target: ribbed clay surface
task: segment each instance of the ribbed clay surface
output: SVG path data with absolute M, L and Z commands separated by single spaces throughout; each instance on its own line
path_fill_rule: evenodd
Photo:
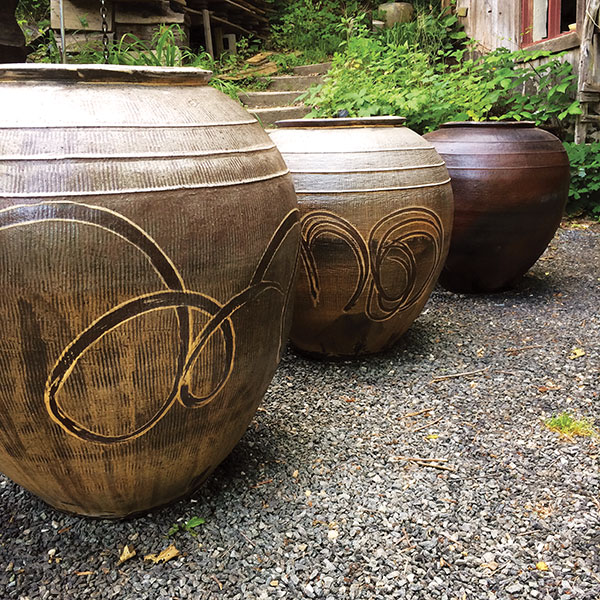
M 206 77 L 196 71 L 92 68 L 33 67 L 0 68 L 0 286 L 0 319 L 3 331 L 0 348 L 0 470 L 59 509 L 97 516 L 122 516 L 161 505 L 194 490 L 227 455 L 245 431 L 272 376 L 289 327 L 288 303 L 298 252 L 299 226 L 292 182 L 282 158 L 258 123 L 233 101 L 203 83 Z
M 448 174 L 443 161 L 430 144 L 392 118 L 326 120 L 290 122 L 270 133 L 292 173 L 300 207 L 302 230 L 301 266 L 298 280 L 291 339 L 299 350 L 322 356 L 353 356 L 381 351 L 395 342 L 406 330 L 421 311 L 436 281 L 446 256 L 452 222 L 452 194 Z

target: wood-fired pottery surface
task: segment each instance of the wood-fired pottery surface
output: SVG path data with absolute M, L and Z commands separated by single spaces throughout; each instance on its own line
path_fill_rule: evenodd
M 59 509 L 90 515 L 119 517 L 161 505 L 193 491 L 228 454 L 244 432 L 273 375 L 291 320 L 287 302 L 293 290 L 299 243 L 298 211 L 291 178 L 280 154 L 255 119 L 233 101 L 205 84 L 210 74 L 199 70 L 17 65 L 0 69 L 0 323 L 0 471 Z
M 0 4 L 0 63 L 15 62 L 19 62 L 24 61 L 26 57 L 25 38 L 22 31 L 17 22 L 15 15 L 18 0 L 3 0 Z
M 301 262 L 296 295 L 291 340 L 298 349 L 311 354 L 328 357 L 354 356 L 381 351 L 396 342 L 421 311 L 435 284 L 448 250 L 453 210 L 449 176 L 442 160 L 429 142 L 401 124 L 403 120 L 392 116 L 360 119 L 312 119 L 278 122 L 280 128 L 270 132 L 292 173 L 300 207 L 302 230 Z
M 457 292 L 494 292 L 510 287 L 533 265 L 545 249 L 559 226 L 568 194 L 569 178 L 569 165 L 566 153 L 559 139 L 527 122 L 484 122 L 480 123 L 447 123 L 440 129 L 425 136 L 436 148 L 446 162 L 452 180 L 455 202 L 455 217 L 449 254 L 439 281 L 447 289 Z

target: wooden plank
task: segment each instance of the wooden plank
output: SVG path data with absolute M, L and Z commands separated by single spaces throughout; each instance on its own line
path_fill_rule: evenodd
M 547 51 L 555 53 L 578 47 L 580 44 L 580 38 L 578 32 L 575 31 L 562 34 L 555 38 L 537 42 L 531 47 L 538 51 Z
M 467 16 L 459 18 L 460 23 L 464 26 L 467 35 L 477 41 L 479 48 L 485 51 L 490 51 L 500 47 L 504 47 L 514 50 L 518 49 L 520 37 L 520 26 L 521 0 L 504 0 L 500 2 L 492 0 L 457 0 L 457 8 L 467 8 Z
M 72 32 L 65 35 L 65 43 L 66 51 L 70 53 L 78 53 L 82 51 L 91 49 L 97 51 L 101 51 L 103 48 L 103 34 L 100 32 Z M 113 33 L 108 33 L 109 41 L 110 43 L 113 38 Z M 57 44 L 60 50 L 62 49 L 60 39 L 57 39 Z
M 156 32 L 158 26 L 154 24 L 125 24 L 115 23 L 115 39 L 119 40 L 124 36 L 130 34 L 141 40 L 151 40 Z M 188 45 L 189 35 L 189 27 L 185 24 L 181 26 L 184 34 L 181 40 L 176 40 L 177 45 L 181 47 Z
M 581 40 L 579 66 L 578 72 L 579 76 L 578 93 L 578 97 L 580 98 L 593 68 L 592 55 L 595 24 L 600 6 L 600 0 L 589 0 L 587 4 L 587 8 L 581 33 Z M 576 121 L 574 141 L 578 144 L 585 143 L 587 136 L 588 113 L 589 104 L 584 102 L 582 105 L 583 114 L 577 117 Z
M 186 21 L 186 15 L 182 12 L 176 12 L 172 10 L 168 1 L 163 0 L 159 5 L 155 3 L 151 5 L 139 2 L 137 4 L 129 3 L 116 3 L 115 10 L 114 22 L 122 25 L 127 24 L 143 24 L 148 25 L 171 24 L 184 24 Z
M 64 18 L 66 30 L 87 31 L 102 31 L 102 21 L 100 13 L 100 4 L 99 0 L 63 0 Z M 56 30 L 60 29 L 60 23 L 59 0 L 51 0 L 51 27 Z M 107 1 L 106 5 L 108 13 L 108 21 L 109 31 L 113 30 L 112 9 L 112 3 Z

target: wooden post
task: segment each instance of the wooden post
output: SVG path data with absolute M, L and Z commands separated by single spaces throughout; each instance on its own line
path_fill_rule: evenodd
M 213 47 L 211 27 L 210 18 L 210 14 L 209 10 L 203 9 L 202 12 L 202 16 L 204 29 L 206 48 L 205 48 L 209 55 L 214 59 L 214 52 Z
M 592 46 L 595 24 L 596 19 L 600 8 L 600 0 L 588 0 L 586 4 L 586 8 L 583 26 L 580 37 L 581 40 L 578 76 L 578 99 L 580 100 L 583 114 L 578 116 L 576 121 L 574 142 L 578 144 L 585 143 L 587 135 L 587 124 L 588 103 L 584 101 L 584 93 L 592 63 Z
M 224 51 L 223 37 L 224 35 L 222 27 L 215 27 L 214 32 L 214 40 L 215 52 L 217 56 L 220 56 Z

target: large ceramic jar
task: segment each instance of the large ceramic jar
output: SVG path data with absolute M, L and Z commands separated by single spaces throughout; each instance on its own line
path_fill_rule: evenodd
M 457 292 L 494 292 L 510 287 L 533 265 L 546 248 L 559 226 L 568 194 L 569 178 L 569 162 L 561 142 L 552 134 L 537 128 L 530 122 L 464 122 L 446 123 L 440 129 L 425 136 L 436 148 L 446 162 L 452 180 L 455 202 L 455 219 L 448 259 L 440 277 L 440 283 L 449 290 Z
M 431 144 L 402 124 L 403 119 L 395 117 L 374 117 L 359 119 L 310 119 L 280 122 L 270 135 L 281 151 L 292 173 L 301 213 L 302 234 L 301 263 L 296 295 L 291 340 L 298 349 L 311 354 L 328 357 L 349 357 L 380 351 L 390 346 L 404 333 L 421 311 L 434 286 L 447 254 L 453 215 L 452 192 L 445 165 Z
M 286 311 L 298 254 L 299 230 L 293 183 L 280 154 L 255 119 L 236 103 L 205 84 L 210 74 L 200 70 L 73 66 L 14 65 L 0 69 L 0 345 L 0 471 L 57 508 L 88 515 L 120 517 L 169 502 L 196 489 L 232 449 L 246 429 L 274 373 L 291 317 Z

